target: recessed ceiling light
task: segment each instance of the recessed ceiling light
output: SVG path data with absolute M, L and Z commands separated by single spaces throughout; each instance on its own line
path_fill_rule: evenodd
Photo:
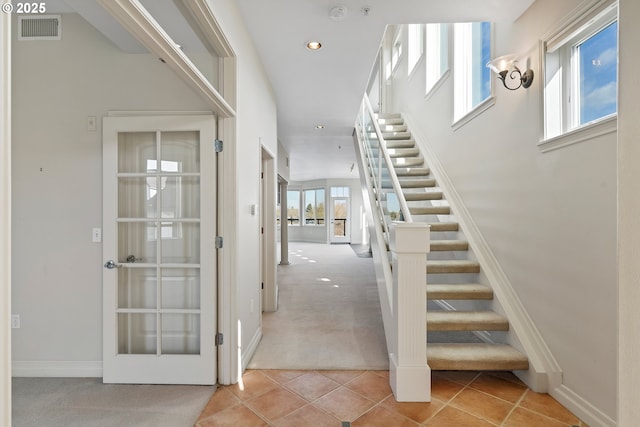
M 307 49 L 314 51 L 317 50 L 321 49 L 322 45 L 320 42 L 316 41 L 309 41 L 306 45 Z
M 325 127 L 325 126 L 321 124 L 317 124 L 319 125 L 316 125 L 316 129 L 324 129 Z

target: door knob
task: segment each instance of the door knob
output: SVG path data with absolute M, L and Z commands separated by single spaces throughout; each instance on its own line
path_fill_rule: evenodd
M 110 269 L 116 268 L 120 268 L 121 266 L 117 264 L 117 263 L 112 260 L 108 260 L 104 265 L 105 268 Z

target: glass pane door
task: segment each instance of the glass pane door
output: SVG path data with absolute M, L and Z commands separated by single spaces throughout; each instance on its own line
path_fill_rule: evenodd
M 350 243 L 350 237 L 349 198 L 332 198 L 332 208 L 331 215 L 332 213 L 331 226 L 331 243 Z
M 217 377 L 217 348 L 214 341 L 217 328 L 217 255 L 215 247 L 216 225 L 216 158 L 212 142 L 216 136 L 216 120 L 214 115 L 116 116 L 103 120 L 103 360 L 103 383 L 173 384 L 215 384 Z
M 117 354 L 200 354 L 200 209 L 199 205 L 200 179 L 199 135 L 196 131 L 158 132 L 122 132 L 118 133 L 117 260 L 119 264 L 117 294 Z

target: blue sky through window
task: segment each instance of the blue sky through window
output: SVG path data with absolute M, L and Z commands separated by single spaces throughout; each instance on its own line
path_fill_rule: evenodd
M 491 59 L 491 22 L 482 22 L 482 59 L 481 64 L 487 64 Z M 491 95 L 491 71 L 487 66 L 482 66 L 482 95 L 481 99 L 483 100 L 487 98 Z
M 580 60 L 580 124 L 584 124 L 616 112 L 617 108 L 617 22 L 614 22 L 577 46 Z

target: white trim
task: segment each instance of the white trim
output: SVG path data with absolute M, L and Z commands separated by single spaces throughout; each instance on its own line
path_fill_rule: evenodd
M 617 5 L 617 0 L 594 0 L 590 1 L 586 1 L 577 7 L 564 18 L 554 26 L 552 30 L 548 31 L 542 38 L 546 45 L 546 49 L 551 52 L 559 47 L 574 36 L 584 26 L 592 19 L 596 16 L 602 13 L 608 8 Z
M 218 251 L 218 331 L 224 334 L 224 344 L 218 347 L 218 382 L 223 385 L 234 384 L 238 382 L 242 374 L 242 366 L 239 360 L 238 324 L 236 275 L 242 259 L 237 253 L 237 243 L 238 239 L 236 159 L 236 118 L 219 119 L 218 126 L 218 138 L 227 142 L 223 151 L 218 157 L 218 234 L 224 237 L 224 248 Z M 232 78 L 235 84 L 235 73 Z
M 246 349 L 243 349 L 241 363 L 243 372 L 247 367 L 252 358 L 255 353 L 263 335 L 262 332 L 262 328 L 258 328 L 255 333 L 248 345 Z
M 496 297 L 510 322 L 510 326 L 519 340 L 530 362 L 530 369 L 524 380 L 535 391 L 545 391 L 557 387 L 561 382 L 562 376 L 560 367 L 533 321 L 530 317 L 510 282 L 480 231 L 464 203 L 434 152 L 431 148 L 427 138 L 419 131 L 420 127 L 411 125 L 416 122 L 409 113 L 404 112 L 403 116 L 408 127 L 412 132 L 416 142 L 424 152 L 425 158 L 429 158 L 429 166 L 450 205 L 451 205 L 473 251 L 494 291 Z
M 277 266 L 276 210 L 277 188 L 276 156 L 265 146 L 261 144 L 261 162 L 263 166 L 262 170 L 264 175 L 261 181 L 261 200 L 259 208 L 260 209 L 261 221 L 260 227 L 263 227 L 260 260 L 261 258 L 263 277 L 262 277 L 264 288 L 262 291 L 262 311 L 276 312 L 278 308 L 277 291 L 278 291 L 276 266 Z
M 440 77 L 432 86 L 426 94 L 424 100 L 427 101 L 433 96 L 449 77 L 451 73 L 451 72 L 450 68 L 447 68 L 447 69 Z
M 12 376 L 17 377 L 102 377 L 103 373 L 103 361 L 13 361 Z
M 551 390 L 550 389 L 549 394 L 570 411 L 584 422 L 590 426 L 609 427 L 617 427 L 617 422 L 605 414 L 565 385 L 561 385 Z
M 539 150 L 544 153 L 585 141 L 611 133 L 617 132 L 617 114 L 613 114 L 597 121 L 554 137 L 543 140 L 538 143 Z
M 210 104 L 214 112 L 221 117 L 226 118 L 235 116 L 235 111 L 227 101 L 202 74 L 169 36 L 137 0 L 98 0 L 102 7 L 138 40 L 143 45 L 176 72 L 176 74 L 188 84 Z
M 452 127 L 453 131 L 456 131 L 480 115 L 491 107 L 495 104 L 495 96 L 491 95 L 486 99 L 479 104 L 466 114 L 457 120 L 452 123 Z
M 0 219 L 0 272 L 0 327 L 0 425 L 11 426 L 12 407 L 11 398 L 11 332 L 10 325 L 11 303 L 11 15 L 4 12 L 0 18 L 0 97 L 1 101 L 0 110 Z
M 212 111 L 162 111 L 144 110 L 140 111 L 130 110 L 113 110 L 106 113 L 106 117 L 130 117 L 153 116 L 195 116 L 202 115 L 211 116 L 213 115 Z

